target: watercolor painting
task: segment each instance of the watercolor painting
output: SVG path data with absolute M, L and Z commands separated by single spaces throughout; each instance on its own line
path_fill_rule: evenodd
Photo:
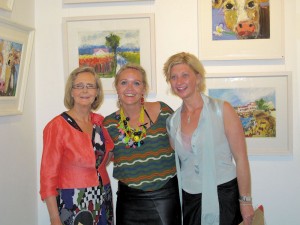
M 0 97 L 5 96 L 15 96 L 17 88 L 18 82 L 20 64 L 22 52 L 22 44 L 3 39 L 0 36 Z
M 79 40 L 78 43 L 78 51 L 79 65 L 82 66 L 84 65 L 93 67 L 97 73 L 102 78 L 111 78 L 114 76 L 121 66 L 129 62 L 140 64 L 140 45 L 139 38 L 140 40 L 139 30 L 109 30 L 105 31 L 80 32 L 78 35 Z
M 276 137 L 276 93 L 275 88 L 263 88 L 247 88 L 213 89 L 208 89 L 208 95 L 212 97 L 228 101 L 234 108 L 240 118 L 243 126 L 245 137 L 251 138 L 262 137 Z
M 212 40 L 232 40 L 255 39 L 270 39 L 270 9 L 269 0 L 234 0 L 236 1 L 228 0 L 213 0 L 212 3 Z

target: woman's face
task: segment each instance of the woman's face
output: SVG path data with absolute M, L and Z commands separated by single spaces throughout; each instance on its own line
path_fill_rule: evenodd
M 85 107 L 91 107 L 91 106 L 95 99 L 97 95 L 97 86 L 96 81 L 94 75 L 88 72 L 81 72 L 83 73 L 79 73 L 73 83 L 72 94 L 72 96 L 74 100 L 74 106 Z
M 189 65 L 185 64 L 177 64 L 172 67 L 170 73 L 170 82 L 173 93 L 179 96 L 180 98 L 184 99 L 192 96 L 197 93 L 197 87 L 199 83 L 200 81 L 201 83 L 200 76 L 194 72 L 195 71 L 191 69 Z
M 120 103 L 124 105 L 140 104 L 141 98 L 142 96 L 145 92 L 145 88 L 143 83 L 142 76 L 138 70 L 128 68 L 123 71 L 119 76 L 118 82 L 116 87 L 117 89 L 117 93 L 119 97 Z

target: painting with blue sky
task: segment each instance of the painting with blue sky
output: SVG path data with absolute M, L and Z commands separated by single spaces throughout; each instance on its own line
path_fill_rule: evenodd
M 243 126 L 244 132 L 246 137 L 276 137 L 276 93 L 275 88 L 267 88 L 248 88 L 212 89 L 208 89 L 208 94 L 209 96 L 227 101 L 233 106 L 240 118 Z

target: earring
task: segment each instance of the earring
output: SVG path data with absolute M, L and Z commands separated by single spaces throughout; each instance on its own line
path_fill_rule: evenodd
M 120 100 L 119 94 L 118 96 L 118 105 L 121 106 L 122 104 Z
M 144 103 L 144 95 L 142 94 L 141 98 L 140 102 L 141 100 L 141 104 L 143 107 Z

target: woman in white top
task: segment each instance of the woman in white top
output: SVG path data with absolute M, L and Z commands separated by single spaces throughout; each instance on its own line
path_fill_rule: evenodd
M 171 84 L 172 92 L 183 100 L 182 104 L 173 115 L 168 118 L 167 125 L 171 143 L 175 149 L 176 155 L 178 180 L 182 191 L 183 225 L 206 225 L 210 224 L 217 225 L 237 225 L 244 220 L 244 225 L 250 225 L 253 219 L 254 211 L 252 206 L 250 172 L 243 129 L 239 118 L 231 105 L 227 102 L 211 98 L 207 96 L 203 93 L 205 89 L 205 71 L 203 66 L 199 60 L 194 55 L 183 52 L 171 56 L 164 65 L 164 72 L 167 82 Z

